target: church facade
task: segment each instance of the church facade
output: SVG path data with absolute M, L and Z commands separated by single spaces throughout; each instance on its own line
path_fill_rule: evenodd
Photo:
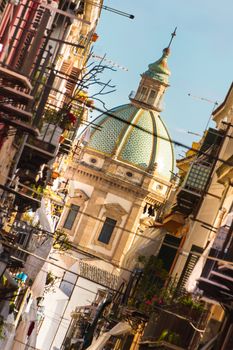
M 165 49 L 161 58 L 153 64 L 149 65 L 148 70 L 143 74 L 136 94 L 130 98 L 130 103 L 112 109 L 96 118 L 94 129 L 84 131 L 84 135 L 89 131 L 89 139 L 87 144 L 83 146 L 77 162 L 73 162 L 67 173 L 71 184 L 67 208 L 64 211 L 60 225 L 70 237 L 74 243 L 89 252 L 103 257 L 108 261 L 120 265 L 124 255 L 130 248 L 141 219 L 150 216 L 152 220 L 158 218 L 162 207 L 166 201 L 172 186 L 171 180 L 174 164 L 174 157 L 172 144 L 166 127 L 159 115 L 161 111 L 160 107 L 162 98 L 168 86 L 168 78 L 170 73 L 167 66 L 167 57 L 170 49 Z
M 99 289 L 104 287 L 116 290 L 122 281 L 122 268 L 125 264 L 125 260 L 130 254 L 138 237 L 142 234 L 144 229 L 159 220 L 164 206 L 173 187 L 172 176 L 174 165 L 174 155 L 172 143 L 166 127 L 160 116 L 162 98 L 169 85 L 168 81 L 170 73 L 167 64 L 167 58 L 169 54 L 169 47 L 163 50 L 162 57 L 154 63 L 150 64 L 147 70 L 143 73 L 136 93 L 130 97 L 130 103 L 116 107 L 96 118 L 94 122 L 94 127 L 88 126 L 81 137 L 75 150 L 75 155 L 63 175 L 65 182 L 69 182 L 69 189 L 66 204 L 59 223 L 59 228 L 65 231 L 77 250 L 60 255 L 56 253 L 51 257 L 59 261 L 59 264 L 68 270 L 63 276 L 60 270 L 53 271 L 61 280 L 60 286 L 55 288 L 53 294 L 45 296 L 45 307 L 50 317 L 44 320 L 40 330 L 39 338 L 44 350 L 56 348 L 61 348 L 69 326 L 72 312 L 79 306 L 90 304 Z M 52 320 L 59 317 L 61 320 L 59 324 Z

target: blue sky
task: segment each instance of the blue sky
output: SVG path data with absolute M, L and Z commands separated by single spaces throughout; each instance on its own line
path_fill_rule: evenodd
M 172 45 L 168 64 L 171 71 L 170 86 L 165 96 L 164 103 L 164 109 L 161 115 L 167 126 L 173 139 L 189 144 L 198 138 L 184 132 L 184 130 L 202 134 L 212 110 L 213 104 L 189 97 L 188 93 L 215 101 L 222 102 L 232 82 L 233 48 L 232 42 L 233 28 L 232 22 L 233 6 L 233 0 L 166 0 L 105 0 L 104 4 L 135 15 L 134 21 L 103 10 L 97 30 L 99 38 L 94 47 L 94 52 L 101 55 L 106 54 L 108 59 L 128 68 L 128 72 L 119 69 L 115 72 L 106 72 L 104 79 L 111 78 L 113 83 L 117 85 L 117 91 L 110 95 L 105 96 L 104 100 L 109 108 L 119 105 L 128 101 L 128 96 L 131 90 L 136 90 L 140 78 L 140 74 L 146 70 L 148 65 L 160 57 L 163 49 L 169 42 L 171 33 L 177 25 L 177 35 Z M 176 154 L 182 153 L 182 149 L 178 148 Z

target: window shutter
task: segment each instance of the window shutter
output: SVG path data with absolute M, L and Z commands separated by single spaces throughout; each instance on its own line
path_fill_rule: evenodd
M 179 281 L 177 285 L 177 291 L 180 292 L 185 292 L 185 286 L 188 280 L 188 279 L 192 272 L 199 258 L 200 257 L 192 253 L 191 252 L 188 256 L 186 263 L 180 277 Z M 202 248 L 192 244 L 191 251 L 199 253 L 200 253 L 204 252 Z

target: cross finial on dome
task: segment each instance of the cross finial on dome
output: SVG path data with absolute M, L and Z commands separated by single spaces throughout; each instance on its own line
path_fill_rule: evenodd
M 171 38 L 167 47 L 163 49 L 163 54 L 161 58 L 155 62 L 149 65 L 149 69 L 143 74 L 147 75 L 156 80 L 158 80 L 164 83 L 168 83 L 168 78 L 170 74 L 169 67 L 168 69 L 167 62 L 167 57 L 169 56 L 170 52 L 170 47 L 174 38 L 176 35 L 177 26 L 174 30 L 171 34 Z
M 171 33 L 171 38 L 167 47 L 169 49 L 175 36 L 176 36 L 177 27 L 176 26 L 173 33 Z

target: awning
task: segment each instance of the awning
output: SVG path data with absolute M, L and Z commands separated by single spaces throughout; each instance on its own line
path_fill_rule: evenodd
M 126 322 L 120 322 L 109 331 L 102 334 L 97 340 L 93 340 L 93 344 L 86 349 L 88 350 L 102 350 L 111 336 L 117 336 L 128 333 L 132 330 L 131 326 Z

